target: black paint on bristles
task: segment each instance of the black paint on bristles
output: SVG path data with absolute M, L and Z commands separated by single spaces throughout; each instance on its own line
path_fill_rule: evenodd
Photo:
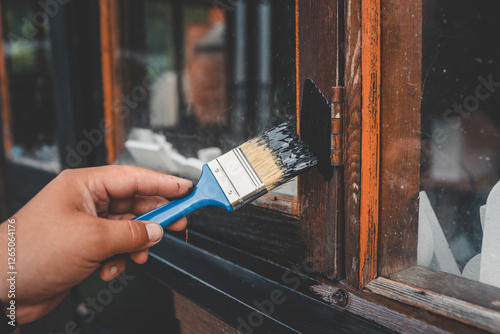
M 311 151 L 318 159 L 318 168 L 319 172 L 327 181 L 331 179 L 333 175 L 333 169 L 330 158 L 331 146 L 331 106 L 327 99 L 316 85 L 312 79 L 307 79 L 304 84 L 300 120 L 300 135 L 301 141 L 308 145 Z
M 306 145 L 299 141 L 299 138 L 293 126 L 288 123 L 283 123 L 265 132 L 260 136 L 252 139 L 240 146 L 250 163 L 265 185 L 268 191 L 275 187 L 284 183 L 313 166 L 317 165 L 317 160 Z

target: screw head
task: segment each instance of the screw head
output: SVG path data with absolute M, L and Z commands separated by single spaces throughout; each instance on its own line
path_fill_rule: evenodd
M 219 168 L 216 168 L 215 171 L 216 173 L 219 172 Z
M 230 195 L 234 192 L 231 190 L 229 190 L 228 193 Z
M 349 297 L 348 293 L 344 290 L 343 289 L 339 289 L 334 293 L 333 293 L 329 296 L 329 300 L 332 304 L 343 308 L 347 306 L 349 302 Z

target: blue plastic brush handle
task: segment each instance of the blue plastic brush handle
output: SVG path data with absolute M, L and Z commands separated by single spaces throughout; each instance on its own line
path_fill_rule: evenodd
M 232 207 L 208 166 L 204 164 L 200 179 L 192 193 L 185 197 L 171 202 L 148 212 L 133 219 L 139 220 L 156 222 L 165 228 L 191 212 L 197 209 L 208 206 L 214 206 L 221 207 L 230 212 L 234 210 Z

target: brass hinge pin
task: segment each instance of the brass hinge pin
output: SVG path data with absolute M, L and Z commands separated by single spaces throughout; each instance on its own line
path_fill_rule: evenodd
M 344 151 L 343 128 L 344 106 L 344 87 L 333 87 L 333 97 L 331 105 L 331 166 L 342 166 L 344 161 Z

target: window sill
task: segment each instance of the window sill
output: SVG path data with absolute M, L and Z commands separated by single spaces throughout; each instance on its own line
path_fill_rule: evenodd
M 494 332 L 500 332 L 500 289 L 489 285 L 446 273 L 435 271 L 426 267 L 417 266 L 392 274 L 389 278 L 379 277 L 367 283 L 366 288 L 374 293 L 411 305 L 419 307 L 430 311 L 482 329 Z
M 160 244 L 151 249 L 150 260 L 142 267 L 149 275 L 203 308 L 233 327 L 244 331 L 255 330 L 259 332 L 285 333 L 308 332 L 321 333 L 335 331 L 339 333 L 361 332 L 366 333 L 385 333 L 389 332 L 356 316 L 324 302 L 310 290 L 310 286 L 319 283 L 304 276 L 217 243 L 198 235 L 190 233 L 189 244 L 182 240 L 167 234 Z M 208 246 L 213 253 L 192 244 Z M 258 272 L 244 268 L 249 266 L 255 268 Z M 259 272 L 266 272 L 270 277 L 260 275 Z M 224 258 L 219 255 L 222 251 Z M 238 261 L 238 265 L 231 261 Z

